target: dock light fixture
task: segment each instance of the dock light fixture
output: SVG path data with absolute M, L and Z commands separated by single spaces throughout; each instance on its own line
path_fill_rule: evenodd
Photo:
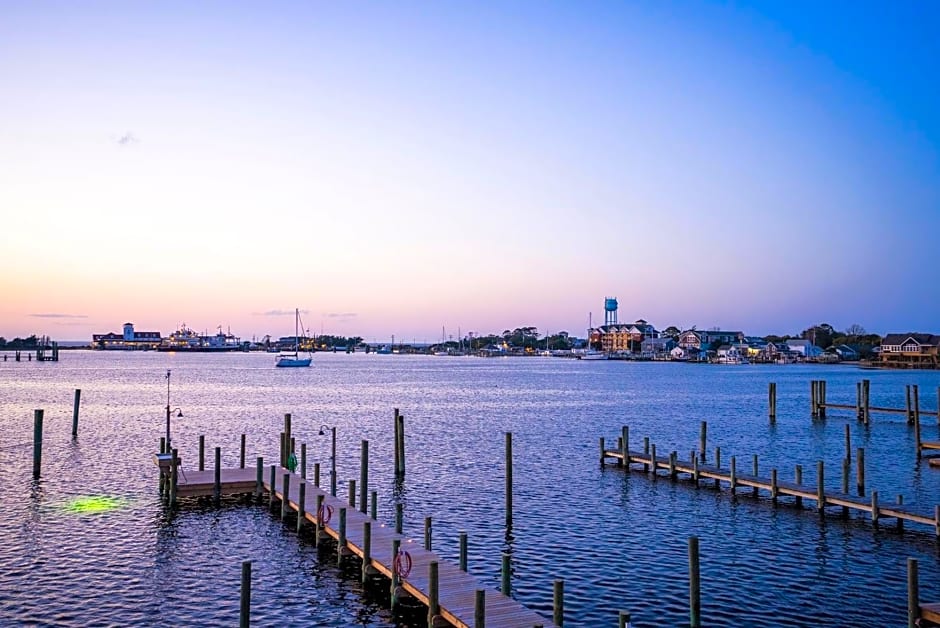
M 330 461 L 331 465 L 330 474 L 330 485 L 331 495 L 335 497 L 337 489 L 336 464 L 336 427 L 323 424 L 319 429 L 319 436 L 324 436 L 326 428 L 331 431 L 331 452 Z
M 178 418 L 184 417 L 183 416 L 182 410 L 178 407 L 171 409 L 170 396 L 170 384 L 171 370 L 168 368 L 165 377 L 167 381 L 167 394 L 166 415 L 166 452 L 172 452 L 171 439 L 171 414 L 175 412 Z

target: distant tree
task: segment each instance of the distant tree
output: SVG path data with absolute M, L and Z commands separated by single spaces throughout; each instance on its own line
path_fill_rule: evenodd
M 848 338 L 856 339 L 860 337 L 865 336 L 867 333 L 864 327 L 856 323 L 851 325 L 846 329 L 845 334 Z
M 816 346 L 825 349 L 832 345 L 832 339 L 835 334 L 835 332 L 831 325 L 823 323 L 806 329 L 801 334 L 801 338 L 809 341 Z
M 678 340 L 679 336 L 681 335 L 681 331 L 678 327 L 674 326 L 669 326 L 662 332 L 662 336 L 665 337 L 670 338 L 674 340 Z

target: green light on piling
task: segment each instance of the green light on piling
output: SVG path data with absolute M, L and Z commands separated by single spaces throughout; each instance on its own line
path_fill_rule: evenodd
M 119 509 L 126 505 L 129 502 L 124 498 L 101 495 L 92 495 L 88 496 L 81 496 L 73 499 L 66 503 L 64 507 L 67 512 L 74 514 L 97 514 L 109 512 Z

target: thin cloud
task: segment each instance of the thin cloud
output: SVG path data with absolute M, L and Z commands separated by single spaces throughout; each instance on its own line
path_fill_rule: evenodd
M 85 319 L 89 317 L 86 315 L 75 314 L 53 313 L 34 313 L 28 315 L 31 317 L 39 318 L 56 319 Z
M 117 144 L 123 146 L 127 146 L 138 143 L 139 141 L 131 132 L 127 132 L 116 140 Z
M 339 319 L 348 320 L 356 318 L 358 314 L 354 312 L 347 312 L 343 313 L 329 313 L 325 314 L 325 318 L 332 318 Z

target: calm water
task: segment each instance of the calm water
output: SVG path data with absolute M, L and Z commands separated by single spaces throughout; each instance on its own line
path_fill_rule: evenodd
M 395 499 L 405 503 L 405 533 L 421 538 L 425 516 L 433 517 L 435 550 L 456 562 L 458 531 L 468 531 L 470 569 L 487 587 L 498 588 L 501 553 L 513 554 L 513 596 L 550 618 L 553 579 L 564 578 L 567 626 L 616 626 L 618 609 L 631 610 L 636 627 L 687 625 L 687 536 L 700 536 L 705 623 L 710 626 L 897 626 L 906 624 L 906 557 L 921 560 L 921 599 L 940 602 L 940 561 L 932 530 L 913 524 L 900 536 L 891 522 L 876 531 L 861 515 L 845 520 L 751 497 L 597 467 L 598 436 L 614 440 L 626 423 L 636 448 L 648 434 L 661 453 L 697 448 L 700 419 L 708 420 L 709 449 L 720 445 L 725 462 L 734 454 L 748 471 L 752 453 L 760 454 L 762 472 L 778 466 L 781 479 L 792 479 L 794 464 L 803 464 L 805 482 L 815 486 L 815 460 L 826 460 L 828 487 L 838 489 L 845 423 L 851 423 L 853 447 L 866 447 L 867 485 L 888 501 L 898 494 L 930 511 L 940 499 L 940 471 L 915 460 L 913 433 L 901 416 L 876 415 L 866 431 L 845 411 L 815 424 L 809 417 L 809 379 L 825 378 L 830 401 L 854 403 L 855 381 L 871 378 L 872 405 L 904 407 L 904 383 L 920 384 L 922 406 L 936 409 L 940 373 L 867 371 L 837 366 L 705 366 L 550 359 L 499 359 L 317 354 L 313 369 L 274 369 L 272 355 L 258 354 L 200 355 L 71 351 L 58 364 L 0 362 L 0 625 L 234 625 L 237 621 L 241 560 L 254 560 L 252 616 L 256 625 L 394 625 L 379 592 L 336 568 L 333 553 L 319 553 L 264 508 L 232 499 L 218 508 L 193 501 L 168 514 L 160 504 L 152 456 L 165 430 L 166 368 L 172 368 L 171 403 L 186 415 L 173 421 L 173 437 L 188 469 L 196 468 L 199 434 L 206 434 L 207 452 L 221 445 L 224 466 L 237 466 L 239 434 L 247 433 L 249 458 L 275 459 L 284 412 L 292 412 L 294 435 L 308 446 L 308 457 L 328 468 L 329 438 L 317 436 L 320 424 L 337 425 L 339 495 L 358 474 L 360 440 L 370 440 L 370 488 L 379 490 L 379 520 L 392 525 Z M 508 536 L 504 527 L 503 447 L 505 431 L 513 431 L 515 526 Z M 394 407 L 406 414 L 408 476 L 401 488 L 392 481 Z M 43 477 L 31 481 L 32 409 L 45 408 Z M 65 508 L 69 501 L 85 494 L 120 498 L 117 510 L 81 515 Z M 778 422 L 770 428 L 766 416 L 767 382 L 778 382 Z M 80 436 L 70 440 L 73 389 L 82 388 Z M 924 418 L 924 438 L 939 438 L 934 418 Z M 397 620 L 401 625 L 418 621 L 421 614 Z

